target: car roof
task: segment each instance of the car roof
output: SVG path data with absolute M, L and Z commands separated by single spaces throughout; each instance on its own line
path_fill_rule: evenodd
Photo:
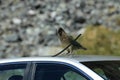
M 17 62 L 23 62 L 36 61 L 48 61 L 61 62 L 69 62 L 70 61 L 75 62 L 79 62 L 76 60 L 68 58 L 70 59 L 66 58 L 58 57 L 19 57 L 21 58 L 16 58 L 6 59 L 2 59 L 1 58 L 0 63 L 4 63 Z
M 76 60 L 80 62 L 84 62 L 97 61 L 112 61 L 116 60 L 120 61 L 120 56 L 115 56 L 101 55 L 73 55 L 71 58 Z
M 116 61 L 114 60 L 119 61 L 120 61 L 120 56 L 111 56 L 97 55 L 70 55 L 72 56 L 68 56 L 54 57 L 25 57 L 19 58 L 5 59 L 1 59 L 0 63 L 14 62 L 29 61 L 58 61 L 61 62 L 59 61 L 64 62 L 70 61 L 75 62 L 84 62 L 99 61 Z

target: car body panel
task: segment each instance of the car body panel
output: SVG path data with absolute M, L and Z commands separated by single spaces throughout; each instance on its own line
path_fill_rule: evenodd
M 90 69 L 81 63 L 79 62 L 83 62 L 96 61 L 108 61 L 112 60 L 110 61 L 115 60 L 120 60 L 120 58 L 118 57 L 113 56 L 115 57 L 112 56 L 108 57 L 109 56 L 84 56 L 80 55 L 82 56 L 78 56 L 66 57 L 28 57 L 24 58 L 10 59 L 1 59 L 0 64 L 9 63 L 14 63 L 18 62 L 16 63 L 21 62 L 53 62 L 62 63 L 69 64 L 77 68 L 82 71 L 88 75 L 94 80 L 105 80 L 103 78 L 98 75 Z
M 47 61 L 52 62 L 57 62 L 60 63 L 58 62 L 70 64 L 76 67 L 84 72 L 88 75 L 92 77 L 91 78 L 99 80 L 103 80 L 103 79 L 91 70 L 87 68 L 87 67 L 80 63 L 79 62 L 79 61 L 71 59 L 63 58 L 49 57 L 40 57 L 36 58 L 35 56 L 35 58 L 31 57 L 32 58 L 28 57 L 30 58 L 24 58 L 16 59 L 12 59 L 2 60 L 1 59 L 0 64 L 3 63 L 11 63 L 16 62 L 14 63 L 19 62 L 24 62 L 24 61 L 28 62 L 33 61 L 31 62 L 35 61 L 33 62 L 39 62 L 37 61 L 42 62 L 49 62 Z

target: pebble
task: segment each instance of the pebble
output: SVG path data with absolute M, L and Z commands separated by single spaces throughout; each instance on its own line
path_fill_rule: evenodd
M 20 25 L 22 22 L 22 20 L 18 18 L 13 18 L 12 21 L 12 23 L 16 25 Z
M 11 34 L 3 35 L 4 40 L 7 42 L 21 42 L 22 40 L 18 34 L 14 33 Z
M 51 18 L 55 18 L 57 14 L 54 10 L 54 12 L 51 12 Z
M 0 51 L 5 51 L 7 47 L 6 45 L 0 45 Z
M 86 22 L 86 21 L 85 17 L 81 17 L 83 16 L 79 17 L 75 17 L 74 21 L 75 23 L 79 23 L 82 24 Z
M 36 14 L 37 13 L 33 10 L 29 10 L 28 13 L 29 16 L 35 16 Z

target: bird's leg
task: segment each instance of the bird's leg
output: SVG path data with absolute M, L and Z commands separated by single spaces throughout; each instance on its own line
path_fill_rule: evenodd
M 70 57 L 72 57 L 73 51 L 72 46 L 70 46 L 67 50 L 66 56 L 67 55 Z
M 69 54 L 70 53 L 70 49 L 67 49 L 67 53 L 65 54 Z
M 73 57 L 74 54 L 74 50 L 72 45 L 70 48 L 70 57 Z

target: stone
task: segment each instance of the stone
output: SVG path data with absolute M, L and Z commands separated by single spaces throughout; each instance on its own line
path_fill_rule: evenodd
M 79 23 L 82 24 L 86 22 L 86 21 L 85 17 L 79 16 L 81 17 L 75 17 L 74 20 L 75 23 Z
M 0 45 L 0 51 L 5 51 L 6 50 L 8 46 L 3 44 L 4 45 Z
M 41 1 L 37 1 L 33 6 L 34 9 L 38 9 L 45 8 L 45 3 Z
M 86 6 L 86 5 L 85 1 L 81 1 L 80 4 L 80 8 L 83 10 Z
M 50 16 L 52 17 L 50 18 L 55 18 L 57 14 L 56 12 L 52 12 Z
M 22 41 L 21 37 L 17 34 L 15 33 L 11 33 L 13 34 L 4 34 L 3 37 L 6 42 L 21 42 Z
M 0 51 L 0 58 L 6 58 L 7 57 L 6 53 L 5 53 L 2 51 Z
M 12 23 L 18 25 L 20 25 L 22 22 L 22 20 L 18 18 L 13 18 L 11 22 Z
M 30 16 L 35 16 L 36 15 L 36 11 L 32 10 L 29 10 L 27 14 Z

